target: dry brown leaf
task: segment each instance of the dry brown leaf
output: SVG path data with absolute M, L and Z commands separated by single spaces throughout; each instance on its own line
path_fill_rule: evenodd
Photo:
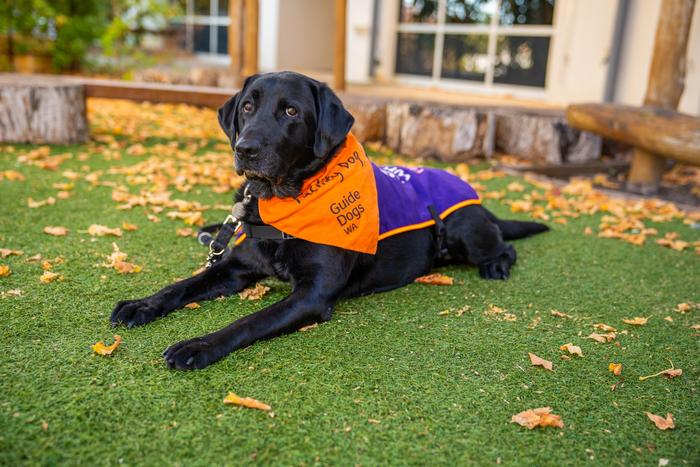
M 101 266 L 115 269 L 119 274 L 136 273 L 141 273 L 142 267 L 126 261 L 128 255 L 120 250 L 116 243 L 112 243 L 113 251 L 111 254 L 106 256 L 108 261 L 107 263 L 103 263 Z
M 419 283 L 431 285 L 441 285 L 439 286 L 453 285 L 454 279 L 446 275 L 439 273 L 435 273 L 423 276 L 422 276 L 415 279 L 414 282 Z
M 271 406 L 252 398 L 248 397 L 242 398 L 232 392 L 228 392 L 230 393 L 224 398 L 223 403 L 226 404 L 231 404 L 249 408 L 267 411 L 271 411 Z
M 533 366 L 541 366 L 546 369 L 552 371 L 553 371 L 553 366 L 552 362 L 541 358 L 536 355 L 532 353 L 528 353 L 530 359 Z
M 12 273 L 12 272 L 9 266 L 7 265 L 0 265 L 0 277 L 9 277 Z
M 560 350 L 566 351 L 571 354 L 577 355 L 581 357 L 583 357 L 581 348 L 578 346 L 576 346 L 571 343 L 568 343 L 561 346 L 560 345 Z
M 56 201 L 54 197 L 50 197 L 45 200 L 37 201 L 35 201 L 30 197 L 27 202 L 29 208 L 39 208 L 48 205 L 54 205 Z
M 20 289 L 11 289 L 9 290 L 0 292 L 0 298 L 18 297 L 22 297 L 23 293 Z
M 0 248 L 0 256 L 1 258 L 5 258 L 9 256 L 21 256 L 23 255 L 23 251 L 8 249 Z
M 102 340 L 91 346 L 95 353 L 101 355 L 111 355 L 113 351 L 117 349 L 122 342 L 122 338 L 118 335 L 114 335 L 114 341 L 110 346 L 106 346 Z
M 638 326 L 640 326 L 645 325 L 648 321 L 649 318 L 641 317 L 636 317 L 632 319 L 623 319 L 622 321 L 627 324 Z
M 538 426 L 544 427 L 549 426 L 554 427 L 563 428 L 564 424 L 560 416 L 551 413 L 551 407 L 540 407 L 542 408 L 529 409 L 512 416 L 511 422 L 516 423 L 529 429 L 533 429 Z
M 312 323 L 312 324 L 304 326 L 300 328 L 299 329 L 300 332 L 304 332 L 315 328 L 318 327 L 318 323 Z
M 29 257 L 27 257 L 26 261 L 31 263 L 32 262 L 36 262 L 41 261 L 42 257 L 42 255 L 41 254 L 37 254 Z
M 118 237 L 122 237 L 122 232 L 120 228 L 109 228 L 103 225 L 93 224 L 88 227 L 87 233 L 92 236 L 99 236 L 101 237 L 106 235 L 110 235 Z
M 43 229 L 44 233 L 55 236 L 65 236 L 67 235 L 69 231 L 66 227 L 58 226 L 48 226 Z
M 56 281 L 61 281 L 64 279 L 62 274 L 57 273 L 49 271 L 45 271 L 40 278 L 40 282 L 45 283 L 50 283 Z
M 190 309 L 196 309 L 201 307 L 201 305 L 196 302 L 192 302 L 185 305 L 184 307 Z
M 652 378 L 660 376 L 665 376 L 670 379 L 676 377 L 681 376 L 683 372 L 682 369 L 674 367 L 672 362 L 669 360 L 671 364 L 671 368 L 665 369 L 654 374 L 646 376 L 639 377 L 639 380 L 642 381 Z
M 270 289 L 270 288 L 260 283 L 256 283 L 255 287 L 250 287 L 245 289 L 238 294 L 241 299 L 254 300 L 258 300 L 262 298 Z
M 675 425 L 672 413 L 667 413 L 666 418 L 658 415 L 653 414 L 649 412 L 644 412 L 647 416 L 656 426 L 659 430 L 674 429 Z
M 696 325 L 691 325 L 690 328 L 694 330 L 700 330 L 700 324 L 694 324 Z
M 569 315 L 564 313 L 557 310 L 551 310 L 551 315 L 556 317 L 565 318 L 573 318 Z
M 621 363 L 615 364 L 617 363 L 610 363 L 608 368 L 610 372 L 611 372 L 616 376 L 620 376 L 622 371 L 622 365 Z
M 134 224 L 129 223 L 125 221 L 122 224 L 121 228 L 125 231 L 134 231 L 138 230 L 138 226 Z
M 607 332 L 609 333 L 601 334 L 595 333 L 591 333 L 587 338 L 594 340 L 600 343 L 605 343 L 610 342 L 616 338 L 617 334 L 614 332 Z
M 613 327 L 603 323 L 598 323 L 593 325 L 594 328 L 601 330 L 605 332 L 616 332 L 617 330 Z
M 179 236 L 185 237 L 189 237 L 193 235 L 194 233 L 193 229 L 189 227 L 185 228 L 178 228 L 175 233 Z

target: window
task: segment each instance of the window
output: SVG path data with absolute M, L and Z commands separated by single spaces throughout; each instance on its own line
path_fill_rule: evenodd
M 396 54 L 396 74 L 430 77 L 434 80 L 455 80 L 484 84 L 488 86 L 511 85 L 544 88 L 551 40 L 555 0 L 399 0 L 398 32 Z
M 184 26 L 186 39 L 185 48 L 190 51 L 200 54 L 215 55 L 226 55 L 228 48 L 228 29 L 229 25 L 228 8 L 228 0 L 179 0 L 185 3 L 186 16 L 173 21 L 176 26 Z

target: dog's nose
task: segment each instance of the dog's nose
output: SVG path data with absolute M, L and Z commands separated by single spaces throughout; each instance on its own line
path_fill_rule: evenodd
M 260 143 L 257 141 L 245 138 L 243 138 L 238 140 L 235 146 L 235 150 L 237 154 L 241 157 L 245 159 L 254 159 L 258 154 L 260 150 Z

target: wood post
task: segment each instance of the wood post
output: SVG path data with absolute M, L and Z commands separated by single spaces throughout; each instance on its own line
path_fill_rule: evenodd
M 245 18 L 243 30 L 244 30 L 244 41 L 243 68 L 242 72 L 245 78 L 258 72 L 258 35 L 259 13 L 259 7 L 258 0 L 245 0 L 244 12 Z
M 649 74 L 647 91 L 644 102 L 645 105 L 654 105 L 676 109 L 683 93 L 686 70 L 687 45 L 695 0 L 663 0 L 657 25 L 652 61 Z M 656 193 L 665 168 L 665 160 L 662 155 L 636 149 L 627 183 L 628 189 L 646 194 Z
M 335 91 L 344 91 L 346 86 L 345 80 L 346 66 L 346 32 L 347 10 L 347 0 L 335 0 L 335 40 L 334 63 L 334 87 Z
M 230 70 L 233 77 L 234 86 L 240 86 L 243 64 L 242 46 L 243 42 L 242 31 L 243 27 L 243 0 L 229 0 L 228 12 L 230 21 L 228 32 L 228 52 L 230 59 Z

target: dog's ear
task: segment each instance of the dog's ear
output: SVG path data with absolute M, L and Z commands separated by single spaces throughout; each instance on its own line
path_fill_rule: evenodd
M 317 157 L 322 158 L 326 156 L 330 150 L 336 147 L 344 141 L 354 122 L 354 118 L 344 107 L 342 103 L 335 93 L 326 84 L 320 84 L 315 87 L 315 94 L 317 117 L 317 123 L 314 146 L 314 153 Z
M 241 97 L 246 89 L 259 75 L 252 75 L 246 79 L 241 90 L 222 105 L 218 110 L 218 120 L 222 129 L 231 141 L 235 141 L 239 132 L 237 125 L 238 109 Z

